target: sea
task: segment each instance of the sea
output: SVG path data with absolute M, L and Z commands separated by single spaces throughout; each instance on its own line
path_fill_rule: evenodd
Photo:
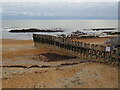
M 8 32 L 12 29 L 12 30 L 16 29 L 29 28 L 47 29 L 54 29 L 58 28 L 57 29 L 61 28 L 64 32 L 60 32 L 48 33 L 37 32 L 36 34 L 45 34 L 52 35 L 65 34 L 69 35 L 72 31 L 73 32 L 77 30 L 81 30 L 80 31 L 84 32 L 84 29 L 102 28 L 118 28 L 118 20 L 2 20 L 2 25 L 0 27 L 0 33 L 2 34 L 2 38 L 1 36 L 0 39 L 15 39 L 26 40 L 30 40 L 34 39 L 32 37 L 33 33 L 12 33 Z

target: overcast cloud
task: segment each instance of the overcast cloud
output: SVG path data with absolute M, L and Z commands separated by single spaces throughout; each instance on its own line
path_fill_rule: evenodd
M 118 15 L 118 3 L 116 2 L 36 2 L 17 2 L 4 2 L 2 5 L 2 11 L 3 19 L 117 19 Z

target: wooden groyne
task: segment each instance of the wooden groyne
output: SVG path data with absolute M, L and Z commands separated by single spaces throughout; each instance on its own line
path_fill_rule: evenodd
M 99 45 L 95 44 L 83 43 L 84 42 L 71 41 L 71 40 L 67 38 L 63 38 L 54 36 L 46 35 L 37 34 L 33 34 L 33 38 L 35 46 L 38 47 L 51 47 L 57 49 L 55 48 L 60 49 L 62 49 L 67 51 L 71 53 L 75 56 L 80 57 L 80 59 L 85 60 L 96 62 L 104 63 L 109 64 L 115 65 L 116 66 L 120 66 L 120 55 L 119 57 L 120 52 L 120 48 L 115 49 L 112 47 L 110 47 L 110 51 L 108 51 L 106 50 L 106 46 Z

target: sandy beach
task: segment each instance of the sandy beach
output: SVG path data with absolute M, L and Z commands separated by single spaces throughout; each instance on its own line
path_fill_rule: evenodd
M 24 90 L 28 89 L 35 90 L 44 88 L 48 89 L 61 88 L 65 89 L 68 88 L 72 89 L 76 88 L 80 89 L 84 88 L 89 89 L 95 88 L 100 88 L 101 90 L 106 89 L 119 89 L 119 77 L 120 55 L 120 30 L 118 21 L 118 2 L 103 2 L 106 0 L 95 2 L 90 2 L 88 1 L 82 2 L 82 0 L 22 0 L 4 0 L 1 3 L 1 8 L 0 13 L 1 17 L 0 31 L 1 35 L 0 40 L 1 53 L 0 54 L 1 61 L 0 70 L 1 70 L 0 75 L 0 89 L 2 86 L 2 90 L 7 90 L 5 89 L 12 90 Z
M 3 39 L 1 44 L 0 45 L 2 45 L 2 58 L 3 70 L 2 74 L 3 74 L 2 80 L 2 84 L 3 88 L 118 88 L 118 67 L 113 66 L 99 63 L 91 62 L 83 62 L 78 58 L 74 57 L 68 52 L 59 49 L 45 48 L 38 48 L 34 47 L 34 42 L 31 40 L 17 40 L 7 39 Z M 104 41 L 108 39 L 109 38 L 103 38 L 105 39 L 100 39 L 96 41 L 99 41 L 95 43 L 101 42 L 102 43 Z M 94 40 L 87 39 L 86 42 L 89 41 L 93 42 Z M 80 40 L 83 41 L 85 40 Z

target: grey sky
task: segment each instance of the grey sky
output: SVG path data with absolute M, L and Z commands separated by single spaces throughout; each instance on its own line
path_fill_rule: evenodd
M 3 12 L 2 10 L 3 19 L 117 19 L 118 15 L 118 3 L 116 2 L 25 2 L 5 2 L 1 5 L 3 6 L 2 8 Z

